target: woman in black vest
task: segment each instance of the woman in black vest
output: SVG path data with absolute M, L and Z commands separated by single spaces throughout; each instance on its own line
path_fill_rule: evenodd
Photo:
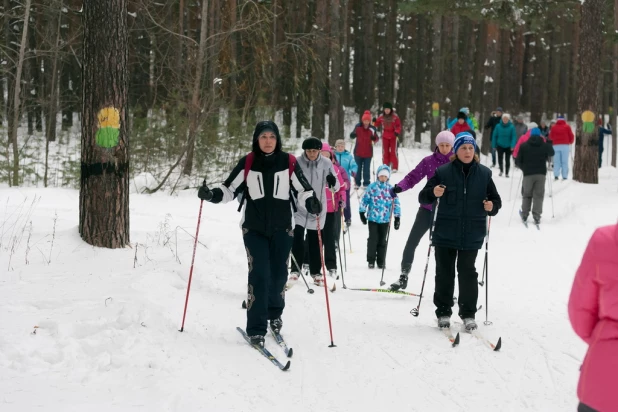
M 419 203 L 424 204 L 438 202 L 434 209 L 437 214 L 432 239 L 432 244 L 435 250 L 436 269 L 434 301 L 439 328 L 449 328 L 452 312 L 456 263 L 459 282 L 459 316 L 463 319 L 466 331 L 471 332 L 477 328 L 475 317 L 478 295 L 478 274 L 475 267 L 475 263 L 478 251 L 482 247 L 487 228 L 487 216 L 495 216 L 501 207 L 501 199 L 493 182 L 491 170 L 480 164 L 478 156 L 475 154 L 476 146 L 475 140 L 470 133 L 460 133 L 454 143 L 454 154 L 450 163 L 439 167 L 419 195 Z

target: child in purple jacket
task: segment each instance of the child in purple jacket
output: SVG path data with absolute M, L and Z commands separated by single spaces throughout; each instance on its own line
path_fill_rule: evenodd
M 393 193 L 400 193 L 412 188 L 424 178 L 428 180 L 433 177 L 437 168 L 450 162 L 450 158 L 453 154 L 452 149 L 455 137 L 450 131 L 442 131 L 436 137 L 435 141 L 437 146 L 433 154 L 424 158 L 419 164 L 398 183 L 393 188 Z M 404 250 L 401 265 L 401 272 L 400 279 L 391 285 L 391 290 L 405 289 L 407 286 L 409 273 L 413 262 L 415 250 L 421 239 L 427 232 L 430 229 L 433 215 L 431 203 L 425 205 L 421 205 L 418 211 Z

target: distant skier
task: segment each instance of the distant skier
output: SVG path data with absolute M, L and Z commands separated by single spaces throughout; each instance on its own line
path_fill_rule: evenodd
M 362 198 L 360 204 L 359 211 L 361 221 L 365 226 L 369 221 L 369 236 L 367 246 L 367 260 L 369 268 L 374 268 L 377 260 L 378 268 L 384 268 L 385 263 L 387 240 L 386 238 L 388 229 L 390 225 L 391 211 L 393 207 L 394 225 L 395 230 L 399 229 L 401 212 L 399 199 L 391 193 L 393 188 L 388 182 L 390 178 L 390 168 L 386 165 L 380 165 L 377 171 L 377 181 L 369 185 Z
M 345 148 L 345 144 L 344 140 L 340 139 L 335 142 L 335 151 L 334 153 L 338 163 L 345 169 L 351 183 L 353 178 L 355 179 L 358 172 L 358 168 L 354 158 Z M 347 226 L 351 225 L 350 195 L 351 188 L 351 184 L 346 189 L 346 205 L 344 212 L 345 222 Z M 368 172 L 369 168 L 367 168 Z
M 497 150 L 500 173 L 502 177 L 504 169 L 506 172 L 506 177 L 509 177 L 511 154 L 517 143 L 517 137 L 515 128 L 513 124 L 510 120 L 510 115 L 506 114 L 502 114 L 502 122 L 495 126 L 492 137 L 492 147 Z
M 223 184 L 218 188 L 211 190 L 204 184 L 198 191 L 198 198 L 213 203 L 227 203 L 234 199 L 239 192 L 244 194 L 243 206 L 242 231 L 248 262 L 248 276 L 247 319 L 246 332 L 252 344 L 263 346 L 268 320 L 272 329 L 280 331 L 282 327 L 281 317 L 285 306 L 284 289 L 287 278 L 287 262 L 293 239 L 292 214 L 290 192 L 292 188 L 298 193 L 298 205 L 309 214 L 320 214 L 322 207 L 300 167 L 294 167 L 294 157 L 282 151 L 281 139 L 277 125 L 271 121 L 262 121 L 257 124 L 253 136 L 252 152 L 239 161 Z
M 377 119 L 374 126 L 378 129 L 382 128 L 383 164 L 388 165 L 392 168 L 393 173 L 397 172 L 398 168 L 397 145 L 399 136 L 401 132 L 401 123 L 399 118 L 393 111 L 392 103 L 386 102 L 383 105 L 383 113 Z
M 455 137 L 450 131 L 442 131 L 436 136 L 435 140 L 436 148 L 433 154 L 426 157 L 393 188 L 394 193 L 398 194 L 411 189 L 426 177 L 429 179 L 434 176 L 436 169 L 441 166 L 450 162 L 450 158 L 453 154 L 452 150 Z M 432 204 L 421 204 L 419 208 L 409 236 L 404 249 L 401 264 L 401 274 L 399 280 L 391 285 L 392 290 L 406 289 L 409 275 L 414 258 L 416 248 L 431 226 L 433 214 L 432 213 Z
M 491 116 L 487 122 L 484 128 L 485 130 L 489 130 L 489 140 L 491 143 L 493 134 L 495 127 L 501 122 L 502 114 L 503 116 L 503 111 L 502 107 L 498 107 L 495 111 L 491 113 Z M 492 168 L 496 166 L 496 150 L 493 145 L 491 149 L 492 159 Z
M 602 127 L 602 125 L 599 126 L 599 158 L 598 165 L 600 169 L 602 166 L 602 156 L 604 149 L 604 145 L 605 135 L 612 135 L 611 126 L 608 122 L 607 126 L 607 128 Z
M 439 328 L 450 328 L 454 292 L 455 268 L 457 268 L 459 283 L 459 315 L 463 320 L 466 331 L 470 332 L 476 329 L 475 314 L 477 310 L 478 290 L 478 275 L 475 266 L 478 250 L 482 247 L 487 228 L 486 222 L 487 216 L 495 216 L 501 207 L 502 203 L 492 178 L 491 170 L 479 163 L 479 158 L 475 153 L 476 141 L 470 134 L 462 133 L 454 142 L 454 154 L 452 162 L 438 168 L 419 195 L 419 203 L 424 204 L 434 203 L 439 198 L 439 203 L 435 206 L 436 220 L 435 227 L 432 237 L 435 253 L 436 269 L 434 301 Z
M 577 335 L 584 340 L 588 348 L 581 367 L 577 393 L 580 403 L 578 412 L 606 412 L 618 410 L 618 392 L 615 387 L 618 380 L 618 295 L 617 291 L 618 275 L 618 224 L 598 228 L 591 237 L 574 280 L 568 304 L 568 312 L 571 324 Z
M 358 168 L 355 179 L 355 183 L 357 188 L 361 187 L 361 177 L 365 188 L 370 185 L 371 163 L 373 155 L 373 144 L 378 141 L 378 136 L 377 129 L 371 125 L 371 112 L 366 110 L 362 116 L 361 122 L 356 125 L 350 136 L 351 139 L 356 139 L 356 143 L 353 151 L 356 164 Z
M 540 224 L 541 217 L 543 209 L 543 204 L 547 174 L 547 164 L 550 158 L 555 153 L 551 144 L 541 137 L 541 132 L 539 128 L 533 128 L 530 137 L 526 142 L 521 145 L 516 161 L 517 166 L 522 170 L 523 174 L 522 189 L 523 193 L 522 206 L 520 213 L 521 219 L 526 222 L 532 207 L 532 213 L 535 224 Z
M 563 116 L 559 116 L 555 124 L 550 131 L 549 138 L 552 140 L 555 153 L 553 160 L 554 177 L 556 181 L 559 179 L 560 174 L 562 174 L 563 181 L 568 179 L 569 165 L 570 145 L 574 143 L 575 138 L 572 130 Z

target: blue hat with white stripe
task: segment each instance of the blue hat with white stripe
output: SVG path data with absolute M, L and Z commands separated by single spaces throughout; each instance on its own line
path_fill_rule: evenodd
M 475 152 L 477 149 L 477 145 L 475 140 L 473 136 L 468 132 L 461 132 L 456 135 L 453 147 L 453 153 L 457 153 L 458 149 L 464 144 L 471 144 L 474 146 Z

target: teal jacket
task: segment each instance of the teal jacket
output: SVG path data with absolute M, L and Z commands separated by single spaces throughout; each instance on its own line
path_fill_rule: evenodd
M 358 168 L 353 155 L 345 149 L 344 152 L 334 152 L 336 158 L 338 162 L 346 171 L 350 179 L 356 175 Z
M 510 120 L 506 125 L 502 121 L 497 125 L 495 127 L 492 136 L 492 148 L 497 148 L 497 147 L 514 149 L 516 145 L 517 141 L 517 137 L 515 127 Z

